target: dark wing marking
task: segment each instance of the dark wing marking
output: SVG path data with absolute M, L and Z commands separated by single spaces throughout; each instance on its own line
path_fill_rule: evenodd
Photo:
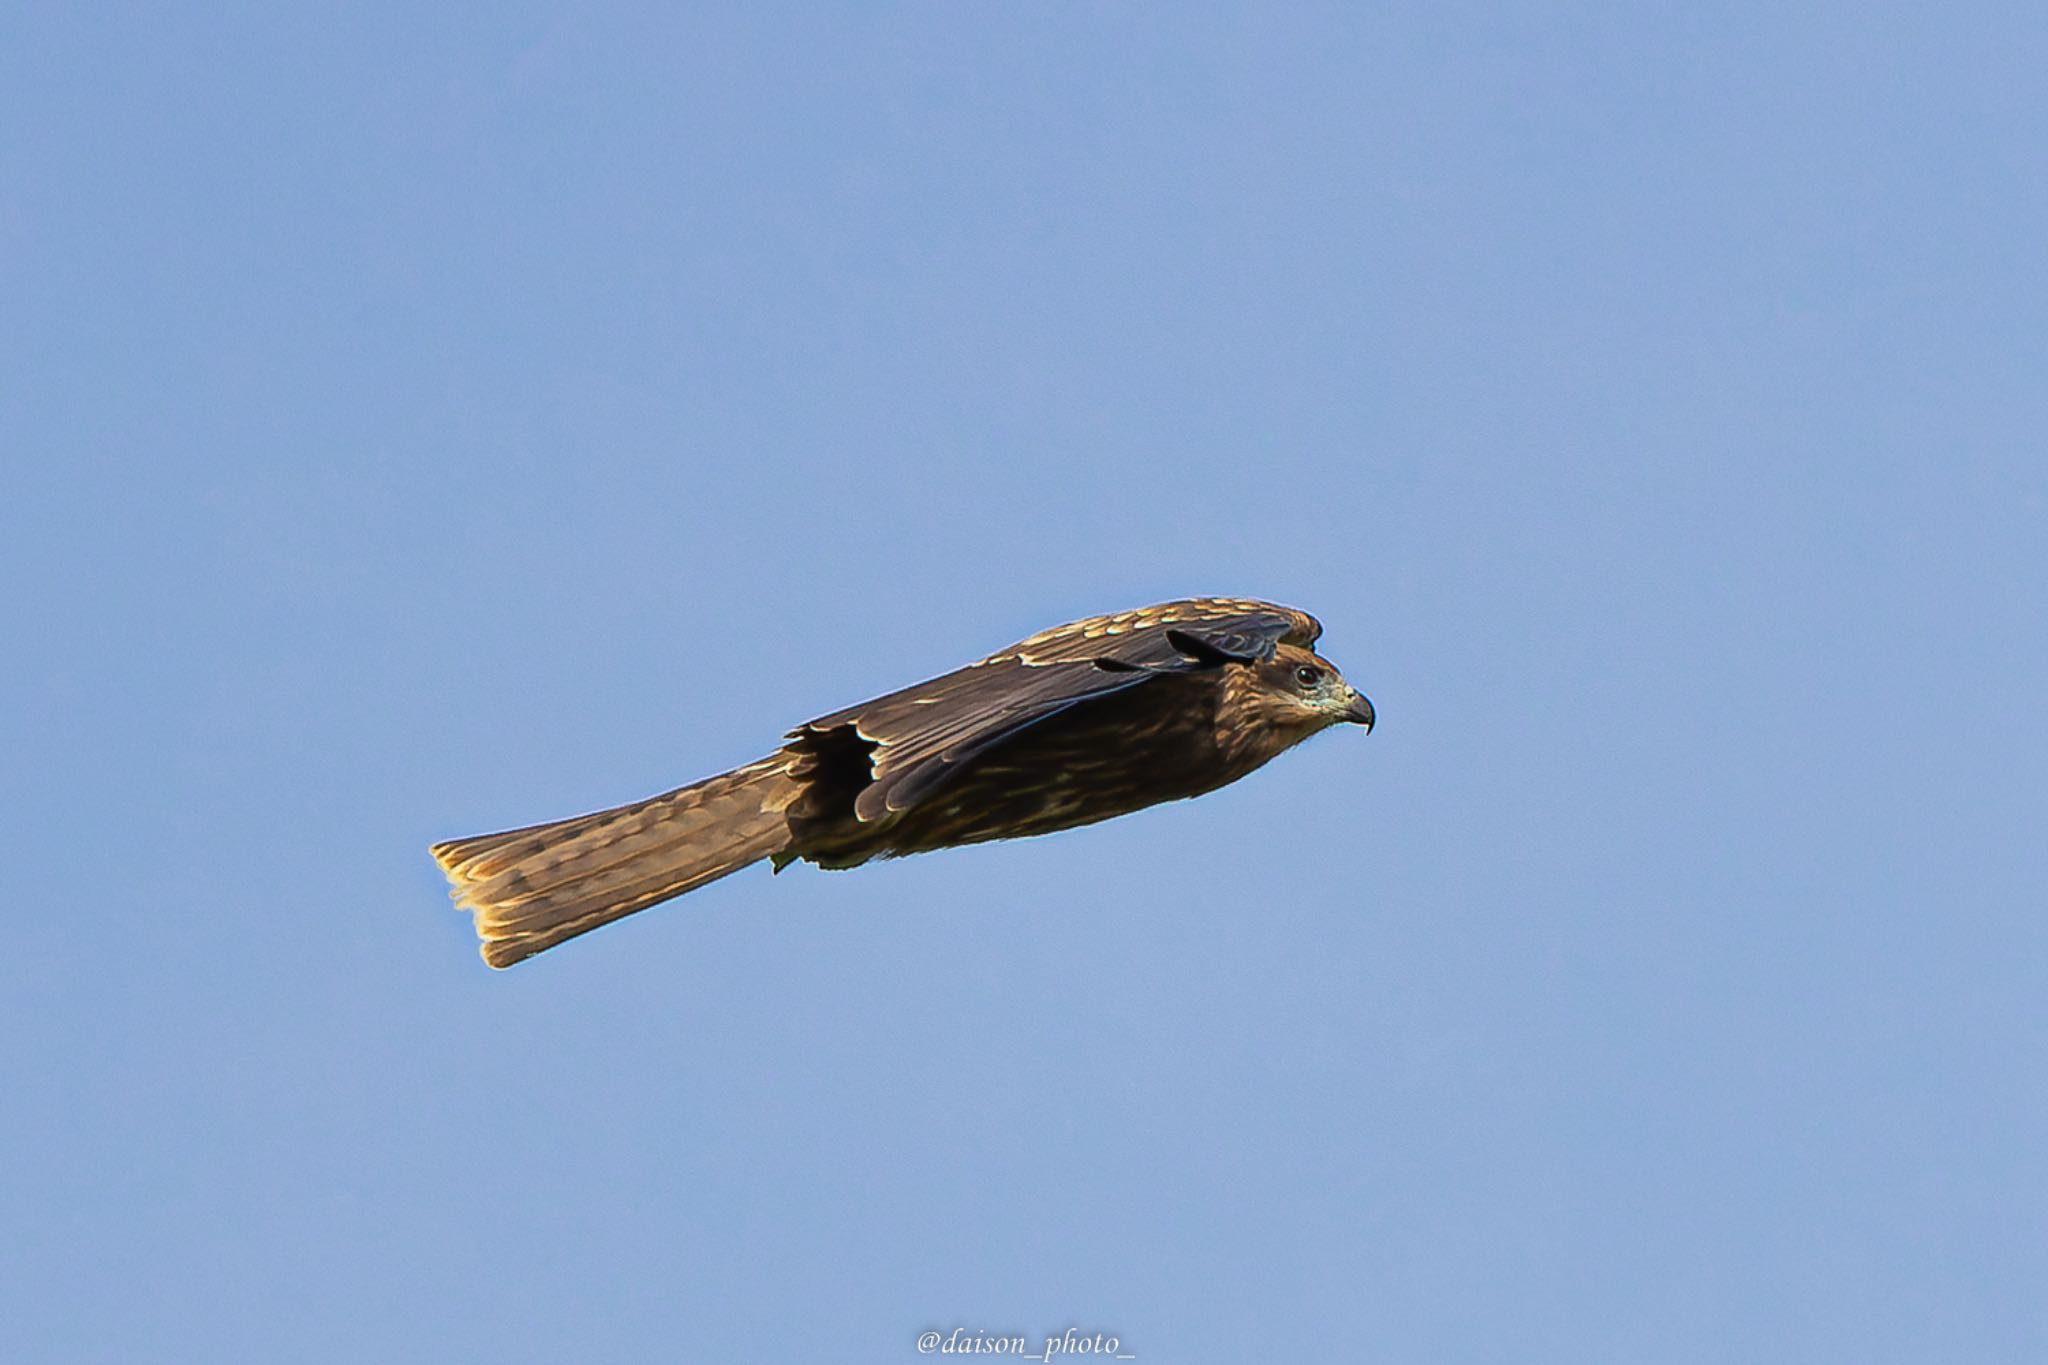
M 1269 660 L 1275 656 L 1278 640 L 1274 634 L 1232 629 L 1228 630 L 1194 627 L 1167 627 L 1164 633 L 1167 642 L 1181 655 L 1215 666 L 1233 662 L 1253 662 Z
M 855 800 L 856 815 L 866 821 L 908 809 L 941 787 L 988 749 L 1071 707 L 1142 684 L 1157 676 L 1219 667 L 1227 662 L 1271 658 L 1279 642 L 1310 644 L 1321 631 L 1314 618 L 1293 609 L 1247 599 L 1195 599 L 1070 623 L 1038 634 L 963 669 L 813 721 L 791 734 L 793 741 L 848 725 L 876 746 L 870 759 L 874 778 Z

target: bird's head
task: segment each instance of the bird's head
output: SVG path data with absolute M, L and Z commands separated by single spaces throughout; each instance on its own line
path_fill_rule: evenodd
M 1305 647 L 1282 643 L 1271 659 L 1239 666 L 1242 671 L 1229 688 L 1231 706 L 1239 723 L 1284 740 L 1283 747 L 1341 722 L 1359 723 L 1370 731 L 1376 718 L 1370 701 L 1347 682 L 1335 665 Z

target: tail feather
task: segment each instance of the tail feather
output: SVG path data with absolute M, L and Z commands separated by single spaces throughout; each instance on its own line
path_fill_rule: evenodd
M 786 849 L 789 837 L 786 807 L 801 793 L 801 783 L 789 775 L 787 758 L 779 755 L 659 796 L 563 821 L 440 843 L 430 849 L 450 880 L 454 901 L 473 912 L 483 957 L 492 967 L 503 968 L 581 933 L 700 886 Z

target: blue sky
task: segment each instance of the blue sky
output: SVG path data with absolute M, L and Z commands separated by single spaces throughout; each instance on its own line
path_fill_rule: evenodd
M 2045 926 L 2048 234 L 2048 18 L 2028 6 L 441 6 L 29 6 L 0 45 L 0 552 L 10 944 L 0 963 L 0 1354 L 11 1360 L 912 1361 L 919 1331 L 1112 1332 L 1139 1361 L 2001 1361 L 2048 1352 L 2048 930 Z M 1330 734 L 1218 795 L 1067 835 L 834 873 L 751 871 L 500 975 L 483 968 L 425 845 L 642 796 L 762 754 L 784 728 L 1076 616 L 1201 592 L 1263 595 L 1312 609 L 1382 725 Z

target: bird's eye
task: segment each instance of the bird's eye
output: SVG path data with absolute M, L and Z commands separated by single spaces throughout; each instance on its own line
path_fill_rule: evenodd
M 1297 682 L 1305 688 L 1311 688 L 1320 682 L 1323 675 L 1321 670 L 1311 666 L 1303 665 L 1296 669 L 1294 675 Z

